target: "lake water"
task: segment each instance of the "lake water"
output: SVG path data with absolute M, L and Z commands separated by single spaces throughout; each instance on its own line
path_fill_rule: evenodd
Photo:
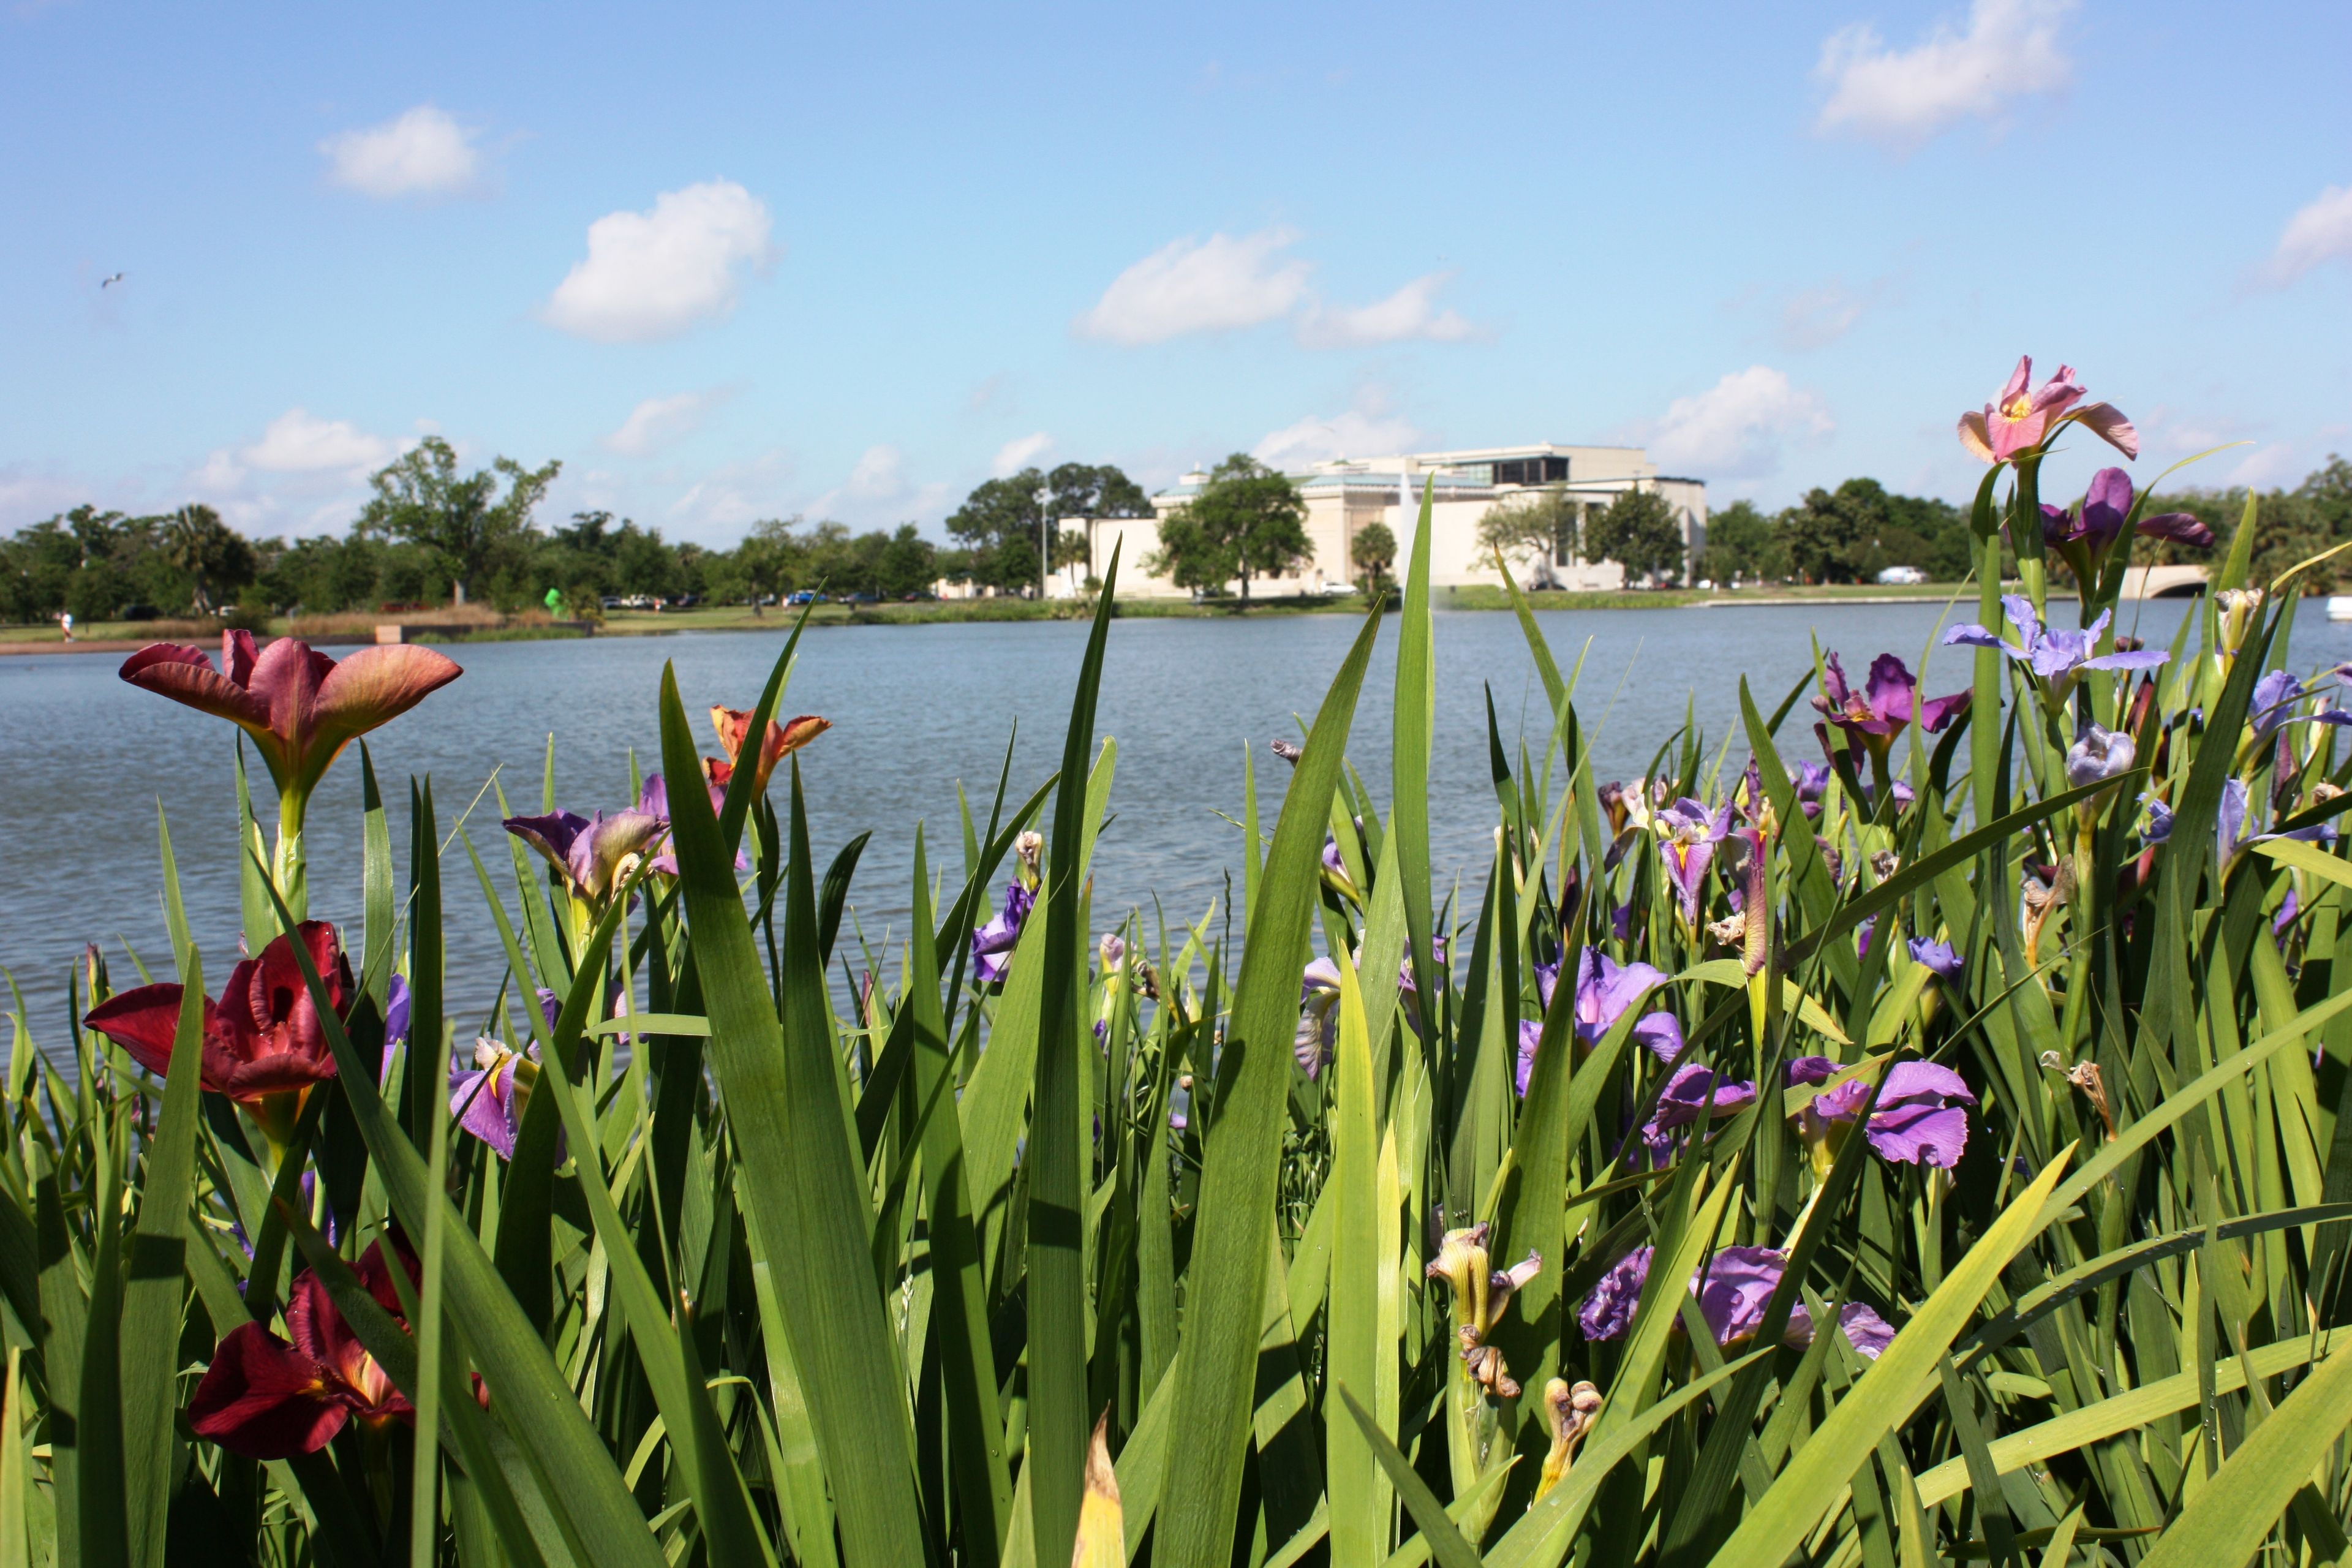
M 86 940 L 108 946 L 126 984 L 125 942 L 153 964 L 166 961 L 155 827 L 157 802 L 168 813 L 193 931 L 218 973 L 236 948 L 239 910 L 229 726 L 121 683 L 116 655 L 0 658 L 0 775 L 15 827 L 0 863 L 0 962 L 24 984 L 44 1038 L 59 1033 L 64 977 Z M 1022 799 L 1057 765 L 1087 626 L 1062 623 L 811 628 L 783 710 L 825 714 L 835 727 L 802 756 L 819 862 L 859 831 L 875 830 L 852 891 L 853 917 L 871 939 L 903 938 L 915 822 L 927 822 L 934 866 L 960 867 L 959 780 L 982 815 L 1017 720 L 1010 795 Z M 1311 717 L 1359 623 L 1333 615 L 1239 620 L 1123 620 L 1111 626 L 1097 729 L 1119 743 L 1112 821 L 1097 850 L 1097 925 L 1158 895 L 1171 924 L 1199 918 L 1239 866 L 1242 749 L 1256 742 L 1265 823 L 1269 832 L 1287 772 L 1263 746 Z M 430 773 L 445 834 L 495 768 L 516 810 L 537 810 L 547 737 L 553 735 L 559 804 L 582 813 L 627 805 L 628 751 L 657 768 L 656 700 L 662 664 L 672 661 L 704 751 L 716 749 L 700 715 L 713 702 L 749 708 L 782 644 L 782 631 L 456 646 L 466 676 L 372 737 L 404 884 L 406 776 Z M 1917 665 L 1945 611 L 1936 604 L 1559 612 L 1538 617 L 1564 671 L 1591 639 L 1579 692 L 1603 779 L 1638 775 L 1686 710 L 1716 742 L 1738 722 L 1738 677 L 1769 708 L 1810 664 L 1815 634 L 1857 674 L 1881 650 Z M 1495 612 L 1437 616 L 1437 727 L 1431 809 L 1441 898 L 1458 873 L 1472 900 L 1487 864 L 1494 819 L 1482 686 L 1490 689 L 1506 742 L 1547 730 L 1541 689 L 1515 617 Z M 356 926 L 359 914 L 359 772 L 355 747 L 327 777 L 310 811 L 312 913 Z M 467 860 L 456 849 L 445 861 L 451 1010 L 462 1018 L 489 1005 L 504 964 Z M 1388 619 L 1353 730 L 1352 760 L 1384 801 L 1396 620 Z M 2290 663 L 2302 671 L 2352 657 L 2352 626 L 2329 626 L 2313 605 L 2295 629 Z M 505 862 L 494 797 L 484 797 L 467 822 L 467 836 L 503 879 Z M 1938 695 L 1968 682 L 1966 649 L 1936 650 L 1926 686 Z M 2164 600 L 2139 612 L 2139 635 L 2163 647 L 2189 602 Z M 1790 751 L 1811 752 L 1801 727 Z

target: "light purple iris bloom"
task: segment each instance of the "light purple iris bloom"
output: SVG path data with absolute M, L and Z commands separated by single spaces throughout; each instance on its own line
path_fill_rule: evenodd
M 2160 650 L 2139 650 L 2095 656 L 2095 647 L 2112 618 L 2112 611 L 2103 611 L 2090 626 L 2074 632 L 2043 627 L 2027 597 L 2011 595 L 2001 597 L 2008 622 L 2019 631 L 2020 642 L 2009 644 L 1982 625 L 1968 624 L 1953 626 L 1945 636 L 1945 645 L 1965 644 L 2005 652 L 2063 690 L 2083 670 L 2134 670 L 2158 668 L 2168 660 L 2169 653 Z
M 2172 832 L 2175 814 L 2167 803 L 2148 794 L 2143 794 L 2138 799 L 2147 807 L 2148 824 L 2142 836 L 2144 845 L 2152 846 L 2168 841 Z
M 636 810 L 659 818 L 667 825 L 670 818 L 666 781 L 663 774 L 656 773 L 646 777 Z M 665 836 L 660 852 L 648 862 L 654 871 L 674 877 L 679 875 L 673 840 Z M 714 784 L 707 785 L 714 816 L 723 809 L 726 794 L 725 787 Z M 750 869 L 751 863 L 746 851 L 739 847 L 734 868 L 740 871 Z
M 2294 704 L 2322 689 L 2319 680 L 2306 686 L 2287 670 L 2275 670 L 2263 677 L 2253 688 L 2249 710 L 2255 744 L 2265 744 L 2288 725 L 2299 723 L 2322 723 L 2352 727 L 2352 712 L 2326 705 L 2309 714 L 2296 715 L 2292 710 Z
M 2225 870 L 2233 858 L 2244 846 L 2280 838 L 2331 846 L 2339 835 L 2333 820 L 2287 832 L 2268 832 L 2245 836 L 2251 801 L 2250 790 L 2243 779 L 2233 777 L 2225 782 L 2216 816 L 2216 843 L 2218 858 Z
M 1882 653 L 1872 663 L 1864 687 L 1859 691 L 1851 689 L 1836 652 L 1827 655 L 1822 679 L 1824 691 L 1811 700 L 1813 706 L 1833 723 L 1874 752 L 1884 752 L 1894 738 L 1916 720 L 1926 730 L 1936 732 L 1944 729 L 1970 700 L 1971 692 L 1964 691 L 1923 701 L 1916 700 L 1917 683 L 1900 658 Z
M 1302 973 L 1301 1011 L 1294 1040 L 1294 1052 L 1301 1068 L 1311 1079 L 1319 1077 L 1319 1071 L 1333 1059 L 1336 1043 L 1338 1003 L 1341 993 L 1341 975 L 1334 959 L 1320 956 L 1307 964 Z
M 640 809 L 627 809 L 607 816 L 601 812 L 587 819 L 563 810 L 539 816 L 507 818 L 502 826 L 536 849 L 565 877 L 576 893 L 593 900 L 606 899 L 629 868 L 629 862 L 650 853 L 668 834 L 667 819 Z
M 1586 1047 L 1596 1043 L 1633 1007 L 1666 979 L 1663 973 L 1643 963 L 1619 965 L 1597 949 L 1588 947 L 1584 952 L 1572 1004 L 1575 1037 Z M 1633 1026 L 1633 1037 L 1669 1064 L 1681 1056 L 1687 1046 L 1677 1018 L 1670 1010 L 1643 1014 Z M 1527 1092 L 1542 1031 L 1539 1018 L 1519 1022 L 1515 1082 L 1521 1097 Z M 1535 965 L 1541 1005 L 1549 1011 L 1560 971 L 1559 964 Z
M 1947 981 L 1958 979 L 1963 968 L 1962 960 L 1951 945 L 1947 942 L 1920 938 L 1911 938 L 1906 944 L 1913 960 L 1927 968 L 1939 977 Z
M 1875 1153 L 1891 1163 L 1928 1163 L 1948 1171 L 1958 1166 L 1968 1139 L 1967 1108 L 1977 1104 L 1977 1098 L 1955 1071 L 1933 1063 L 1914 1060 L 1897 1064 L 1888 1070 L 1883 1092 L 1862 1131 Z M 1811 1113 L 1822 1122 L 1852 1121 L 1870 1100 L 1870 1084 L 1855 1078 L 1814 1099 Z
M 1801 810 L 1809 817 L 1818 817 L 1822 808 L 1824 796 L 1832 771 L 1828 763 L 1799 762 L 1792 776 L 1797 798 Z
M 2285 932 L 2294 922 L 2299 913 L 2299 900 L 2295 891 L 2290 889 L 2276 913 L 2272 923 L 2272 929 L 2274 938 L 2284 938 Z
M 1659 812 L 1654 819 L 1660 833 L 1660 852 L 1669 878 L 1676 889 L 1686 922 L 1696 922 L 1700 890 L 1717 847 L 1730 828 L 1731 807 L 1727 805 L 1711 814 L 1702 802 L 1685 797 Z
M 450 1073 L 450 1108 L 461 1126 L 489 1146 L 502 1161 L 512 1159 L 523 1109 L 539 1069 L 540 1049 L 534 1039 L 520 1056 L 491 1037 L 483 1036 L 476 1043 L 472 1068 L 467 1068 L 453 1059 Z M 560 1013 L 560 1001 L 553 992 L 541 987 L 537 992 L 538 1004 L 551 1033 Z
M 2086 725 L 2065 754 L 2064 770 L 2069 786 L 2078 788 L 2116 778 L 2130 771 L 2136 761 L 2136 742 L 2127 732 L 2108 730 L 2094 722 Z
M 976 981 L 983 985 L 1003 982 L 1024 924 L 1034 903 L 1034 893 L 1017 879 L 1007 885 L 1003 904 L 996 915 L 971 933 L 971 947 Z
M 1716 1251 L 1690 1283 L 1701 1313 L 1719 1345 L 1727 1348 L 1751 1339 L 1761 1327 L 1768 1307 L 1786 1271 L 1786 1256 L 1774 1249 L 1753 1247 L 1727 1247 Z M 1578 1324 L 1588 1341 L 1614 1341 L 1627 1334 L 1654 1259 L 1654 1248 L 1643 1246 L 1614 1264 L 1579 1307 Z M 1840 1312 L 1840 1326 L 1859 1353 L 1873 1361 L 1893 1342 L 1894 1331 L 1874 1310 L 1863 1303 L 1851 1303 Z M 1811 1343 L 1814 1330 L 1810 1311 L 1801 1300 L 1792 1306 L 1782 1342 L 1799 1348 Z

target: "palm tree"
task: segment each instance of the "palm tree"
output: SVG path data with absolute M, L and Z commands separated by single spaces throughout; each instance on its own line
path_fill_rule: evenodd
M 232 592 L 252 579 L 254 563 L 251 546 L 208 506 L 195 503 L 185 505 L 165 518 L 159 531 L 164 558 L 192 579 L 194 609 L 201 614 L 214 609 L 213 589 Z

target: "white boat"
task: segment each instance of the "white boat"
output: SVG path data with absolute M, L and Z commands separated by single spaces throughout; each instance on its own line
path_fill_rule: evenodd
M 2352 596 L 2336 595 L 2327 598 L 2327 616 L 2332 621 L 2352 621 Z

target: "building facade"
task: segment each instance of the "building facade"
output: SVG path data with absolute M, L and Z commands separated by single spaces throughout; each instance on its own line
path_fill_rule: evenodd
M 1305 501 L 1311 553 L 1291 574 L 1252 580 L 1251 592 L 1273 596 L 1350 591 L 1363 575 L 1353 547 L 1356 535 L 1370 522 L 1384 523 L 1395 541 L 1399 571 L 1411 557 L 1424 486 L 1431 495 L 1431 581 L 1439 586 L 1497 583 L 1495 564 L 1478 544 L 1479 521 L 1496 505 L 1527 504 L 1555 491 L 1576 504 L 1580 542 L 1584 517 L 1630 489 L 1655 490 L 1681 518 L 1689 559 L 1703 550 L 1707 512 L 1703 481 L 1661 475 L 1642 448 L 1546 445 L 1335 459 L 1288 474 Z M 1118 595 L 1123 597 L 1188 597 L 1191 592 L 1144 568 L 1159 550 L 1159 523 L 1198 494 L 1209 477 L 1196 470 L 1151 498 L 1156 515 L 1148 519 L 1064 519 L 1061 527 L 1087 537 L 1090 566 L 1056 574 L 1048 591 L 1060 597 L 1083 592 L 1083 574 L 1098 574 L 1122 543 Z M 1625 573 L 1617 562 L 1585 560 L 1570 542 L 1547 555 L 1523 555 L 1509 564 L 1524 587 L 1592 591 L 1624 587 Z

